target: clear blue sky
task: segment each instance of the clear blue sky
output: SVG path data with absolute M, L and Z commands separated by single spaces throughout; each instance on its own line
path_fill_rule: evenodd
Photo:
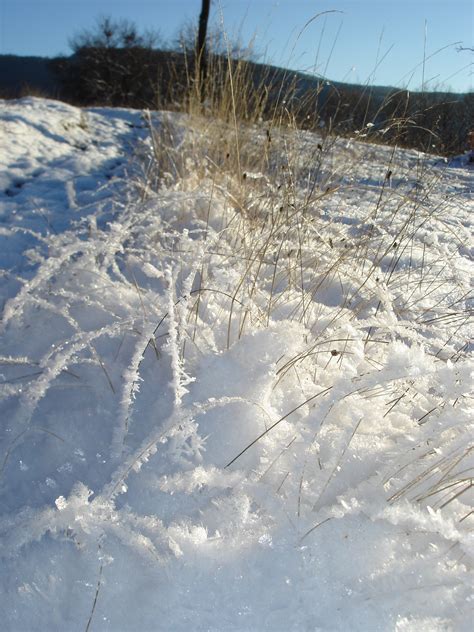
M 460 41 L 465 48 L 474 46 L 474 2 L 468 0 L 211 0 L 211 19 L 220 23 L 222 15 L 227 32 L 235 36 L 240 29 L 243 41 L 249 41 L 254 35 L 256 48 L 265 60 L 280 65 L 310 72 L 315 71 L 333 80 L 401 86 L 419 90 L 424 79 L 426 89 L 452 89 L 456 91 L 472 91 L 474 82 L 473 53 L 457 52 L 455 43 Z M 0 0 L 0 54 L 55 56 L 60 53 L 69 54 L 68 39 L 79 30 L 92 27 L 99 16 L 104 15 L 133 20 L 139 27 L 158 29 L 166 41 L 172 41 L 184 23 L 197 18 L 202 0 Z M 319 17 L 300 33 L 304 26 L 316 13 L 335 9 L 342 12 Z M 448 48 L 435 54 L 442 47 Z

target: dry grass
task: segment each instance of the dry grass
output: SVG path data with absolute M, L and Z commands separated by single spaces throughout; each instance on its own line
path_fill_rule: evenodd
M 421 335 L 432 358 L 443 358 L 456 331 L 465 325 L 470 315 L 464 306 L 465 288 L 459 286 L 453 298 L 453 273 L 449 260 L 428 261 L 428 253 L 418 235 L 432 227 L 452 234 L 449 218 L 453 206 L 433 195 L 440 183 L 423 154 L 412 165 L 413 187 L 392 187 L 392 176 L 401 170 L 397 147 L 385 151 L 385 165 L 375 185 L 353 187 L 350 182 L 357 181 L 360 156 L 353 144 L 340 136 L 330 121 L 315 137 L 301 129 L 301 114 L 308 110 L 308 103 L 295 97 L 297 88 L 288 80 L 274 86 L 268 76 L 256 81 L 245 62 L 216 55 L 210 59 L 203 103 L 200 87 L 189 72 L 184 121 L 163 117 L 158 125 L 152 125 L 154 164 L 147 174 L 153 186 L 178 186 L 185 190 L 205 190 L 209 198 L 209 211 L 200 228 L 207 239 L 210 208 L 216 191 L 226 199 L 226 209 L 218 236 L 209 242 L 200 270 L 200 285 L 189 303 L 189 344 L 194 345 L 209 295 L 220 292 L 228 323 L 223 348 L 229 348 L 249 327 L 264 327 L 283 317 L 303 324 L 309 333 L 307 348 L 293 357 L 282 357 L 277 370 L 277 385 L 288 376 L 311 372 L 326 394 L 333 387 L 322 378 L 328 370 L 341 372 L 362 340 L 367 365 L 378 371 L 384 367 L 386 345 L 396 339 L 409 340 Z M 412 380 L 399 380 L 376 388 L 358 387 L 343 397 L 357 395 L 369 399 L 386 398 L 385 417 L 403 410 L 415 411 L 423 397 Z M 440 493 L 440 508 L 473 487 L 469 476 L 447 476 L 452 470 L 446 465 L 446 474 L 416 498 L 420 501 Z M 225 290 L 213 285 L 210 262 L 241 271 L 237 280 Z M 346 204 L 350 196 L 360 197 L 353 229 L 331 217 L 340 204 Z M 320 395 L 320 389 L 315 396 L 302 398 L 302 403 L 271 424 L 228 464 L 232 463 L 282 421 Z M 413 122 L 403 112 L 389 125 L 400 133 Z M 397 329 L 376 319 L 383 310 L 404 324 Z M 432 323 L 446 322 L 443 340 L 429 332 Z M 438 401 L 436 406 L 418 417 L 421 425 L 444 404 Z M 431 469 L 413 475 L 413 485 L 429 476 Z M 339 298 L 329 305 L 325 296 L 336 288 Z M 363 135 L 366 141 L 373 132 L 370 120 Z M 402 498 L 412 485 L 408 486 L 390 499 Z M 458 450 L 462 457 L 471 454 L 465 447 Z M 454 439 L 449 433 L 442 437 L 448 444 Z M 354 337 L 346 333 L 348 324 L 353 327 Z M 374 324 L 358 326 L 359 319 Z M 310 101 L 318 95 L 305 95 Z

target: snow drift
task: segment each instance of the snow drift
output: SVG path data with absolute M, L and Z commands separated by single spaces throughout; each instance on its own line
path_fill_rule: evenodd
M 264 157 L 265 167 L 234 174 L 224 166 L 232 133 L 222 130 L 222 165 L 208 147 L 213 123 L 162 113 L 151 118 L 136 111 L 76 108 L 52 101 L 27 99 L 0 103 L 2 177 L 0 187 L 2 321 L 0 463 L 2 586 L 0 604 L 5 630 L 469 630 L 471 618 L 469 578 L 473 556 L 471 371 L 469 339 L 469 305 L 472 172 L 419 153 L 294 131 L 274 133 L 271 148 L 264 127 L 252 130 L 241 156 Z

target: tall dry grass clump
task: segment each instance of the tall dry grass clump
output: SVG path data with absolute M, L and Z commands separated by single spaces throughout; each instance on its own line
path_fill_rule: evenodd
M 458 361 L 466 352 L 454 342 L 469 320 L 466 288 L 460 279 L 453 289 L 454 263 L 431 250 L 431 232 L 456 240 L 451 219 L 458 209 L 456 197 L 436 195 L 442 176 L 433 158 L 420 152 L 405 153 L 396 146 L 381 146 L 385 134 L 402 137 L 408 127 L 415 124 L 401 95 L 397 113 L 381 132 L 367 113 L 353 137 L 332 118 L 325 120 L 317 108 L 319 91 L 301 91 L 290 73 L 257 75 L 247 63 L 230 55 L 210 55 L 205 86 L 200 86 L 189 63 L 182 118 L 164 116 L 152 127 L 153 153 L 147 185 L 203 193 L 207 201 L 195 228 L 204 239 L 203 254 L 189 302 L 188 330 L 182 334 L 192 346 L 199 337 L 199 322 L 206 320 L 207 303 L 219 296 L 220 319 L 227 321 L 221 340 L 223 350 L 233 345 L 248 329 L 266 327 L 276 320 L 286 319 L 302 325 L 307 333 L 307 347 L 292 357 L 282 357 L 276 372 L 278 385 L 289 375 L 312 376 L 312 380 L 325 386 L 324 394 L 331 390 L 337 375 L 353 370 L 352 359 L 359 354 L 366 371 L 381 371 L 387 361 L 385 350 L 396 341 L 410 344 L 422 340 L 434 361 Z M 429 412 L 416 413 L 420 394 L 415 380 L 388 379 L 382 385 L 371 387 L 355 377 L 354 390 L 342 397 L 357 395 L 366 398 L 386 398 L 385 416 L 408 410 L 421 424 L 446 405 L 441 400 Z M 216 277 L 216 267 L 234 272 L 224 282 Z M 218 218 L 211 218 L 216 198 L 220 201 Z M 368 144 L 368 140 L 379 140 L 379 147 Z M 471 452 L 461 450 L 461 460 Z
M 388 132 L 394 138 L 416 123 L 408 116 L 406 101 L 397 104 L 397 113 L 380 132 L 366 114 L 361 128 L 349 136 L 343 122 L 338 125 L 332 117 L 325 121 L 316 107 L 323 85 L 311 92 L 301 90 L 292 73 L 274 74 L 268 68 L 260 74 L 241 57 L 231 54 L 228 44 L 228 55 L 210 54 L 205 86 L 201 86 L 190 57 L 187 67 L 187 83 L 180 109 L 185 112 L 185 119 L 164 118 L 155 127 L 152 122 L 153 160 L 147 176 L 158 185 L 180 182 L 181 187 L 203 185 L 222 192 L 228 203 L 226 219 L 222 226 L 224 240 L 231 239 L 234 256 L 239 248 L 248 265 L 244 274 L 250 279 L 251 297 L 257 292 L 258 285 L 271 279 L 272 296 L 264 311 L 264 321 L 268 322 L 274 306 L 285 299 L 273 297 L 273 288 L 282 287 L 281 276 L 287 290 L 298 288 L 299 302 L 293 309 L 294 317 L 306 323 L 310 321 L 310 307 L 329 280 L 359 271 L 361 276 L 351 291 L 345 289 L 339 311 L 356 302 L 361 312 L 364 305 L 380 304 L 378 288 L 368 292 L 372 284 L 386 280 L 389 284 L 405 262 L 405 255 L 413 249 L 417 231 L 432 221 L 446 222 L 445 206 L 431 201 L 430 195 L 439 178 L 431 168 L 433 161 L 421 153 L 414 153 L 408 177 L 406 168 L 398 164 L 400 156 L 397 144 L 380 152 L 384 162 L 361 197 L 361 218 L 357 219 L 358 230 L 351 235 L 330 216 L 351 191 L 351 184 L 360 176 L 362 161 L 371 151 L 368 145 L 357 145 L 352 139 L 380 143 Z M 397 174 L 406 179 L 407 188 L 395 189 L 394 182 Z M 250 286 L 243 278 L 235 296 Z M 411 275 L 412 258 L 406 274 Z M 367 192 L 367 209 L 362 200 Z

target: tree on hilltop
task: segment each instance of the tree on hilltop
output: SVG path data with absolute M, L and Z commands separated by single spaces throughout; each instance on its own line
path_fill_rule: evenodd
M 200 12 L 198 32 L 195 51 L 197 66 L 196 73 L 201 101 L 204 101 L 205 83 L 207 75 L 207 52 L 206 45 L 208 24 L 210 8 L 210 0 L 202 0 L 201 13 Z

